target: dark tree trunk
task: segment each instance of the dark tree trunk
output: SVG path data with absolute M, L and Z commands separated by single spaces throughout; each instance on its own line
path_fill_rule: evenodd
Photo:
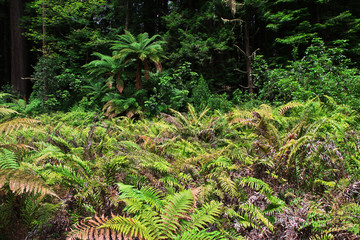
M 10 83 L 11 74 L 10 76 L 10 33 L 9 22 L 10 24 L 9 15 L 9 3 L 7 2 L 3 2 L 1 3 L 0 4 L 0 23 L 1 21 L 0 30 L 0 37 L 1 35 L 0 44 L 0 78 L 0 87 L 6 84 Z
M 252 76 L 252 66 L 251 68 L 252 55 L 250 43 L 250 39 L 248 26 L 248 22 L 246 20 L 244 23 L 244 35 L 245 53 L 245 60 L 246 66 L 247 80 L 249 92 L 251 94 L 255 93 L 254 92 L 254 88 Z
M 10 20 L 11 42 L 11 84 L 17 92 L 18 91 L 25 99 L 29 93 L 28 85 L 29 86 L 28 80 L 24 78 L 28 77 L 29 72 L 28 65 L 28 56 L 25 39 L 22 35 L 23 30 L 20 26 L 20 19 L 23 13 L 23 0 L 10 0 Z
M 154 34 L 156 31 L 156 23 L 155 25 L 156 19 L 156 2 L 153 0 L 147 0 L 145 1 L 144 2 L 143 14 L 144 30 L 145 32 L 149 33 L 150 36 L 154 35 Z
M 129 11 L 130 13 L 129 4 L 129 0 L 126 0 L 125 7 L 126 11 L 125 16 L 125 30 L 128 30 L 129 24 Z
M 137 66 L 136 81 L 136 86 L 137 90 L 141 90 L 142 88 L 141 70 L 141 61 L 139 58 L 137 61 Z

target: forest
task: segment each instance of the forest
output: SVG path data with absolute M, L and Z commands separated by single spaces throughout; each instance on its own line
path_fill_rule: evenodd
M 69 240 L 83 239 L 156 240 L 165 239 L 184 240 L 331 239 L 360 240 L 360 1 L 346 0 L 128 0 L 0 0 L 0 239 Z

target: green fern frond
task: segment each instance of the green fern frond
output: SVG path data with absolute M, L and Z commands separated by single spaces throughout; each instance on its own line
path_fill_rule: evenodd
M 319 234 L 314 236 L 309 239 L 311 240 L 331 240 L 336 238 L 331 234 L 329 233 L 325 234 L 321 234 L 319 236 Z
M 270 204 L 264 209 L 263 213 L 268 216 L 271 216 L 275 214 L 275 213 L 279 213 L 283 211 L 283 210 L 286 206 L 286 203 L 282 200 L 272 195 L 267 195 L 267 198 L 269 202 L 270 200 Z
M 254 119 L 237 118 L 235 118 L 233 119 L 229 122 L 229 124 L 230 126 L 234 124 L 249 125 L 247 126 L 256 127 L 257 125 L 257 124 L 254 120 Z
M 161 212 L 162 219 L 163 221 L 164 231 L 165 235 L 170 236 L 171 236 L 172 232 L 177 232 L 180 228 L 179 219 L 182 218 L 186 218 L 186 217 L 193 205 L 194 197 L 191 191 L 190 190 L 186 190 L 176 194 L 170 198 L 167 204 L 166 204 Z
M 121 193 L 119 197 L 119 199 L 123 200 L 126 204 L 126 210 L 133 213 L 139 212 L 144 210 L 144 204 L 140 201 L 142 201 L 147 204 L 148 204 L 152 207 L 154 207 L 158 210 L 162 209 L 162 208 L 164 204 L 162 200 L 161 199 L 161 195 L 155 188 L 148 186 L 149 187 L 144 187 L 140 190 L 137 189 L 130 185 L 126 185 L 121 183 L 117 183 L 119 190 Z
M 126 237 L 130 239 L 137 237 L 139 239 L 149 240 L 153 239 L 149 233 L 148 229 L 137 219 L 133 218 L 126 218 L 119 216 L 114 216 L 109 220 L 102 224 L 99 228 L 100 229 L 109 229 L 121 234 L 121 235 Z
M 247 185 L 251 188 L 264 194 L 269 194 L 269 195 L 273 193 L 273 191 L 269 185 L 261 180 L 256 178 L 250 177 L 244 177 L 243 179 L 242 177 L 240 184 L 243 186 Z
M 74 184 L 81 188 L 85 187 L 86 184 L 88 179 L 86 176 L 81 176 L 77 171 L 70 167 L 62 164 L 56 165 L 47 164 L 44 169 L 45 170 L 49 170 L 56 173 L 60 174 L 62 177 L 62 181 L 63 181 L 69 186 L 74 186 Z
M 274 227 L 270 221 L 269 220 L 262 212 L 259 208 L 250 203 L 247 203 L 240 206 L 240 208 L 244 210 L 244 211 L 249 213 L 253 216 L 255 217 L 263 223 L 269 230 L 273 232 L 274 228 Z
M 203 204 L 205 205 L 199 209 L 195 209 L 194 213 L 190 214 L 190 216 L 192 220 L 187 224 L 189 229 L 200 229 L 204 228 L 209 224 L 211 224 L 215 222 L 217 217 L 219 216 L 220 212 L 221 203 L 215 201 L 211 201 L 210 203 Z
M 222 156 L 221 156 L 210 162 L 209 163 L 206 167 L 206 169 L 210 169 L 219 167 L 223 169 L 227 169 L 230 170 L 232 166 L 232 163 L 230 159 L 226 157 Z
M 6 149 L 0 149 L 0 169 L 18 169 L 19 167 L 19 163 L 17 162 L 15 153 Z
M 237 197 L 239 196 L 239 192 L 235 182 L 229 177 L 227 176 L 220 176 L 222 177 L 218 177 L 218 180 L 222 189 L 231 196 L 233 197 Z
M 156 189 L 150 186 L 146 186 L 142 188 L 141 189 L 141 196 L 140 196 L 142 200 L 151 206 L 156 208 L 156 210 L 159 210 L 163 208 L 164 204 L 160 197 L 162 196 L 160 192 Z
M 221 234 L 221 233 L 216 231 L 212 232 L 209 232 L 205 230 L 199 231 L 195 229 L 181 233 L 181 235 L 179 235 L 171 239 L 178 240 L 223 240 L 227 239 L 226 237 Z

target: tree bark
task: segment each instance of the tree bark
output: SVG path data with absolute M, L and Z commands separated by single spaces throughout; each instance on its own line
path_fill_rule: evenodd
M 23 79 L 28 76 L 29 72 L 28 63 L 28 57 L 25 38 L 22 36 L 23 30 L 20 26 L 20 20 L 22 16 L 23 12 L 23 0 L 10 0 L 10 14 L 11 48 L 11 84 L 14 88 L 17 91 L 25 98 L 28 96 L 29 92 L 28 88 L 29 84 L 27 79 Z
M 136 86 L 137 90 L 141 90 L 142 88 L 141 70 L 141 61 L 139 58 L 137 61 L 137 66 L 136 81 Z
M 129 7 L 129 0 L 126 0 L 126 4 L 125 6 L 126 10 L 125 21 L 125 30 L 128 30 L 129 22 L 129 10 L 130 12 Z
M 4 3 L 0 3 L 0 10 L 1 22 L 0 35 L 2 36 L 0 42 L 1 42 L 0 63 L 0 87 L 6 84 L 10 83 L 11 76 L 10 55 L 10 35 L 9 20 L 9 6 L 8 2 L 2 2 Z
M 246 20 L 244 23 L 244 36 L 245 52 L 246 56 L 245 57 L 246 68 L 247 76 L 247 80 L 248 84 L 249 92 L 251 95 L 254 93 L 254 88 L 252 76 L 252 66 L 251 68 L 252 55 L 250 43 L 249 31 L 248 27 L 248 23 Z

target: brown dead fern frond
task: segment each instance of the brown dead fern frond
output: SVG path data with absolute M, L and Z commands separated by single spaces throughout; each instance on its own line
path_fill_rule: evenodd
M 250 126 L 252 127 L 256 127 L 257 125 L 257 124 L 254 120 L 254 119 L 237 118 L 236 118 L 235 118 L 231 120 L 229 124 L 230 125 L 240 123 L 238 124 Z
M 24 144 L 0 144 L 0 152 L 2 147 L 3 148 L 13 151 L 17 151 L 22 150 L 20 151 L 29 150 L 35 150 L 35 148 L 31 146 Z
M 66 239 L 69 240 L 79 240 L 77 239 L 86 240 L 131 240 L 134 238 L 130 238 L 126 237 L 112 229 L 106 228 L 100 228 L 100 227 L 108 222 L 108 218 L 103 216 L 97 217 L 99 216 L 93 216 L 95 217 L 91 218 L 84 219 L 74 225 L 74 229 L 72 229 L 70 233 Z
M 19 169 L 0 169 L 0 190 L 7 183 L 12 192 L 17 194 L 30 193 L 35 193 L 33 194 L 39 193 L 42 195 L 51 195 L 59 198 L 46 184 L 44 181 L 35 175 L 29 173 Z

